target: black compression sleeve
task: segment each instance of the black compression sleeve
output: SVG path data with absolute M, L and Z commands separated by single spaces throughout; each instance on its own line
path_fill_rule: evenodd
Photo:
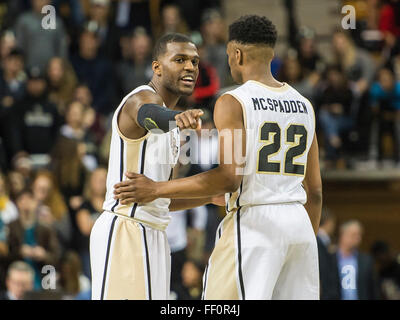
M 165 107 L 155 104 L 145 104 L 140 107 L 137 116 L 138 123 L 145 129 L 148 130 L 156 129 L 160 129 L 164 132 L 167 132 L 176 126 L 175 120 L 175 116 L 181 112 L 171 110 Z M 174 124 L 173 127 L 170 127 L 171 120 Z

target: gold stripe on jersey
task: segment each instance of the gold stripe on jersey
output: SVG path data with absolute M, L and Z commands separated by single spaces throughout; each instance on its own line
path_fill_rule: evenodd
M 119 221 L 115 234 L 108 280 L 108 289 L 106 295 L 106 299 L 111 300 L 121 299 L 138 300 L 146 300 L 146 289 L 145 280 L 146 274 L 144 266 L 143 254 L 144 250 L 141 232 L 139 225 L 127 219 L 118 219 Z M 134 244 L 135 248 L 132 247 Z
M 235 231 L 235 225 L 234 214 L 230 213 L 225 217 L 222 229 L 222 234 L 216 245 L 214 250 L 210 258 L 210 267 L 208 273 L 205 299 L 210 300 L 217 300 L 221 299 L 228 300 L 239 300 L 239 295 L 236 277 L 237 273 L 235 239 L 236 236 Z

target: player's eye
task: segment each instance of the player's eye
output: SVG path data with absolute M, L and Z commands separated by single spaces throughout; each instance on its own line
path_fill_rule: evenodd
M 192 60 L 192 62 L 193 66 L 197 66 L 199 63 L 200 62 L 196 59 Z
M 183 63 L 184 61 L 184 59 L 182 58 L 177 58 L 175 61 L 179 63 Z

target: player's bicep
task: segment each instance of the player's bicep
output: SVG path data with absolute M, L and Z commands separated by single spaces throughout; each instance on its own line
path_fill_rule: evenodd
M 243 168 L 245 164 L 246 148 L 246 135 L 242 108 L 240 103 L 233 96 L 226 94 L 217 100 L 214 110 L 214 117 L 215 125 L 218 130 L 219 136 L 219 151 L 220 167 L 241 179 L 241 171 L 237 169 Z

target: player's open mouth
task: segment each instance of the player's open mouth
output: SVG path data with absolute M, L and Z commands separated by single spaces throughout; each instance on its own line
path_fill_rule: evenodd
M 180 79 L 183 83 L 184 83 L 188 85 L 193 85 L 194 83 L 194 78 L 191 76 L 186 76 Z

